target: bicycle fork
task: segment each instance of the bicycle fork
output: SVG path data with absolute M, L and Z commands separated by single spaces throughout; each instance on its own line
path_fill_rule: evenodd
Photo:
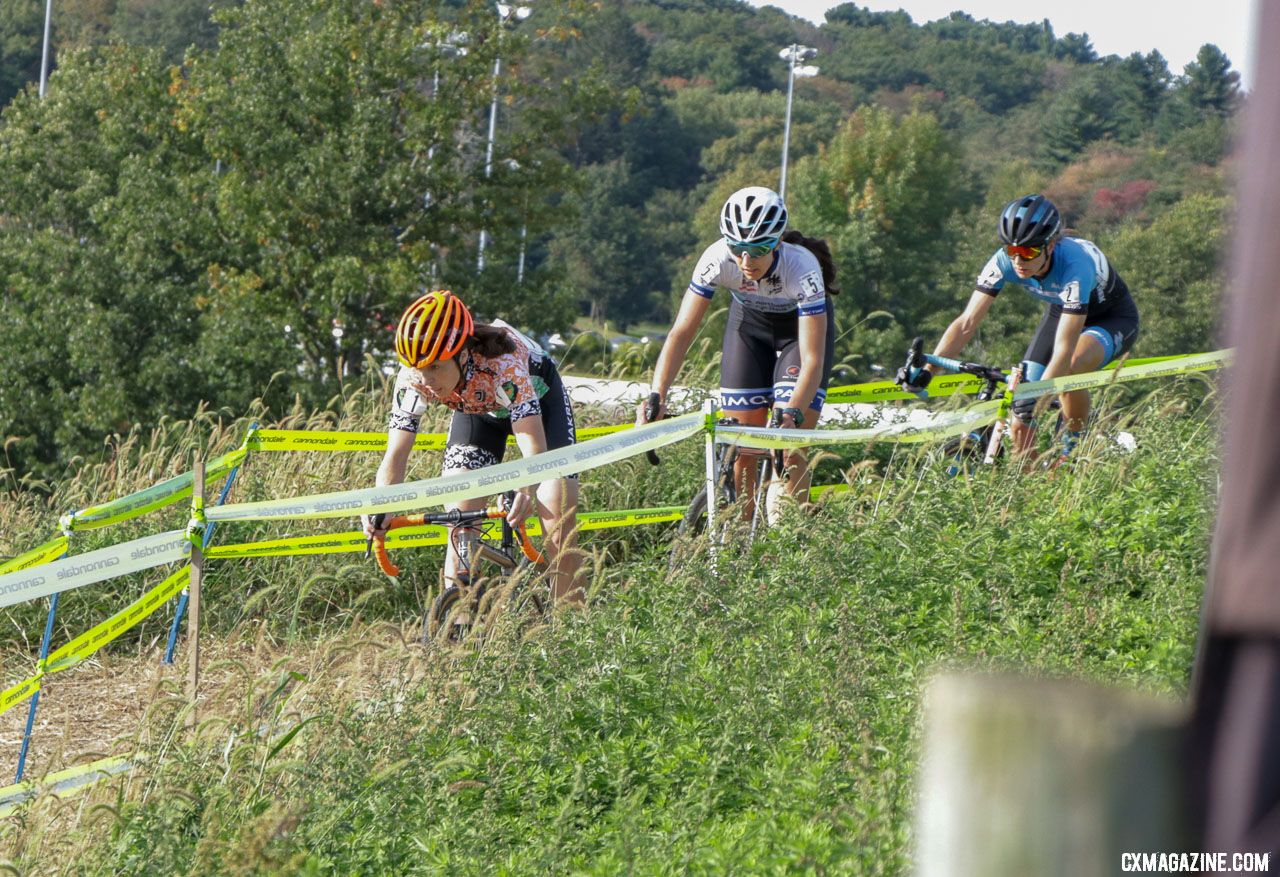
M 1005 433 L 1008 429 L 1008 421 L 1015 392 L 1021 380 L 1023 367 L 1019 364 L 1012 369 L 1007 379 L 1005 391 L 998 410 L 997 418 L 993 426 L 990 438 L 983 461 L 986 464 L 993 464 L 998 454 Z

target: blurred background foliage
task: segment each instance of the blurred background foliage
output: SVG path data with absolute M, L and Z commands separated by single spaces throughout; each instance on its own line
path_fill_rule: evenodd
M 977 272 L 995 247 L 995 213 L 1008 198 L 1042 190 L 1062 207 L 1070 227 L 1101 245 L 1134 291 L 1144 316 L 1140 355 L 1189 352 L 1213 346 L 1223 290 L 1220 248 L 1229 230 L 1235 123 L 1244 97 L 1230 59 L 1210 44 L 1181 72 L 1156 53 L 1099 57 L 1083 34 L 1056 35 L 1048 22 L 987 23 L 961 13 L 920 26 L 904 12 L 876 13 L 846 2 L 819 25 L 733 0 L 539 0 L 526 20 L 505 22 L 482 0 L 61 0 L 55 6 L 52 73 L 46 99 L 37 96 L 44 3 L 12 0 L 0 7 L 0 317 L 0 438 L 5 438 L 7 487 L 40 485 L 117 434 L 211 406 L 244 412 L 259 398 L 267 416 L 333 403 L 364 370 L 390 362 L 388 327 L 419 288 L 451 285 L 485 318 L 501 317 L 543 337 L 588 325 L 639 335 L 668 322 L 698 254 L 714 237 L 718 204 L 742 184 L 777 185 L 788 73 L 777 51 L 795 41 L 818 48 L 819 76 L 796 80 L 787 193 L 795 228 L 831 241 L 840 275 L 838 356 L 851 380 L 894 360 L 909 336 L 937 333 L 965 302 Z M 1008 362 L 1021 355 L 1036 307 L 1027 296 L 1004 296 L 969 353 Z M 579 368 L 609 359 L 608 339 L 597 353 L 584 338 Z M 486 169 L 487 125 L 497 95 L 493 164 Z M 480 231 L 488 237 L 484 271 L 476 272 Z M 622 353 L 640 373 L 652 356 Z

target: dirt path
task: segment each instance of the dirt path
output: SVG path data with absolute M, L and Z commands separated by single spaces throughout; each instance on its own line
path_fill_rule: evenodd
M 417 622 L 400 626 L 383 623 L 333 632 L 324 638 L 289 644 L 274 640 L 259 629 L 243 629 L 226 640 L 202 640 L 199 715 L 252 718 L 253 710 L 292 671 L 304 674 L 305 680 L 295 681 L 289 707 L 305 713 L 308 704 L 330 699 L 339 691 L 344 697 L 391 698 L 421 678 L 425 668 L 421 647 L 411 645 Z M 181 642 L 173 665 L 162 665 L 163 643 L 159 643 L 140 655 L 97 655 L 77 667 L 45 679 L 26 763 L 25 778 L 36 780 L 48 773 L 111 755 L 132 755 L 164 743 L 160 736 L 172 734 L 187 704 L 188 652 Z M 0 762 L 0 785 L 12 782 L 28 712 L 25 703 L 0 716 L 0 749 L 7 763 Z

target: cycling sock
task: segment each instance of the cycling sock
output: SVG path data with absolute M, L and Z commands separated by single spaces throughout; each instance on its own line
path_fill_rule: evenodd
M 1069 457 L 1079 443 L 1083 435 L 1082 431 L 1074 431 L 1066 430 L 1063 435 L 1062 456 L 1064 459 Z

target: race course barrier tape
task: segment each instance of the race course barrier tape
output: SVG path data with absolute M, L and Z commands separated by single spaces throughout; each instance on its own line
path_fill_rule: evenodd
M 189 496 L 192 488 L 193 474 L 187 472 L 137 492 L 97 506 L 91 506 L 67 518 L 68 529 L 75 531 L 95 529 L 128 520 L 177 502 Z M 247 452 L 247 444 L 206 464 L 206 479 L 212 480 L 225 474 L 242 462 Z
M 205 553 L 208 558 L 229 558 L 314 555 L 365 551 L 366 541 L 362 531 L 350 531 L 342 533 L 261 541 L 210 547 Z M 578 528 L 580 532 L 680 521 L 686 511 L 683 505 L 616 512 L 582 513 L 578 515 Z M 441 525 L 422 525 L 395 529 L 388 534 L 386 544 L 388 549 L 445 545 L 447 529 Z M 541 536 L 541 527 L 538 519 L 530 519 L 526 529 L 530 536 Z
M 919 442 L 951 437 L 988 423 L 996 417 L 1000 399 L 949 412 L 941 412 L 925 426 L 908 422 L 881 427 L 846 430 L 786 430 L 757 427 L 718 427 L 716 434 L 718 443 L 734 443 L 741 447 L 777 449 L 874 441 Z M 1020 399 L 1109 385 L 1115 383 L 1198 372 L 1219 368 L 1230 363 L 1233 350 L 1226 349 L 1207 353 L 1150 359 L 1139 364 L 1021 384 L 1013 396 Z
M 68 544 L 67 536 L 58 536 L 46 543 L 9 560 L 0 565 L 0 575 L 14 572 L 18 572 L 48 563 L 58 558 L 66 551 Z
M 149 616 L 188 585 L 190 578 L 190 566 L 184 566 L 124 609 L 72 640 L 49 655 L 41 672 L 10 687 L 0 694 L 0 715 L 28 698 L 41 688 L 43 676 L 71 668 L 114 640 Z
M 246 442 L 247 450 L 264 451 L 384 451 L 387 446 L 387 432 L 378 432 L 259 429 Z M 421 433 L 415 436 L 414 450 L 442 450 L 446 447 L 447 433 Z M 578 440 L 586 440 L 632 428 L 631 424 L 583 428 L 577 431 Z M 514 437 L 508 436 L 508 445 L 515 444 Z
M 887 380 L 829 388 L 824 401 L 829 404 L 880 402 L 898 400 L 917 400 L 917 396 L 900 389 L 895 382 Z M 928 387 L 931 399 L 958 394 L 972 394 L 981 389 L 985 382 L 972 375 L 950 373 L 935 376 Z M 1126 371 L 1137 366 L 1182 359 L 1182 354 L 1126 360 L 1123 364 Z M 1122 363 L 1116 362 L 1107 365 L 1103 370 L 1109 372 L 1119 367 Z
M 211 522 L 278 519 L 308 519 L 411 510 L 485 496 L 570 475 L 666 446 L 700 432 L 704 427 L 704 417 L 700 412 L 645 425 L 533 456 L 476 470 L 407 483 L 286 499 L 226 505 L 207 510 L 206 519 Z
M 39 783 L 23 782 L 0 789 L 0 818 L 7 816 L 20 806 L 43 793 L 54 794 L 61 798 L 66 798 L 85 790 L 100 781 L 130 770 L 134 765 L 125 757 L 114 756 L 49 774 Z
M 56 592 L 62 592 L 169 563 L 185 559 L 191 549 L 185 530 L 173 530 L 51 562 L 38 568 L 0 575 L 0 608 L 43 597 Z
M 1032 398 L 1051 393 L 1060 393 L 1143 379 L 1176 375 L 1216 369 L 1229 365 L 1233 354 L 1231 348 L 1218 351 L 1170 358 L 1159 361 L 1126 366 L 1118 371 L 1105 370 L 1077 375 L 1071 375 L 1020 384 L 1014 395 L 1016 399 Z
M 940 413 L 929 423 L 905 422 L 885 426 L 854 429 L 822 430 L 773 429 L 761 427 L 717 426 L 716 441 L 723 444 L 735 444 L 741 447 L 767 449 L 788 449 L 813 446 L 885 441 L 908 443 L 930 441 L 963 434 L 994 420 L 1000 404 L 998 399 L 954 411 Z

